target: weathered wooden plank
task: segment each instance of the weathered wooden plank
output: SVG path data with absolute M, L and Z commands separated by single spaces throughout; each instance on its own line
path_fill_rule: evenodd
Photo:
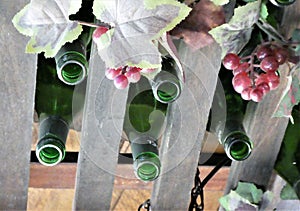
M 250 138 L 253 142 L 254 146 L 252 153 L 246 160 L 238 162 L 232 162 L 231 169 L 226 190 L 228 192 L 237 186 L 238 181 L 245 181 L 254 183 L 265 188 L 266 188 L 271 177 L 274 166 L 288 122 L 288 118 L 278 118 L 272 117 L 273 114 L 281 96 L 283 90 L 287 83 L 286 76 L 287 70 L 284 74 L 281 70 L 281 84 L 277 89 L 271 92 L 259 103 L 250 102 L 248 105 L 244 122 L 245 129 Z
M 30 178 L 29 187 L 34 188 L 69 189 L 73 189 L 75 185 L 75 181 L 77 165 L 76 163 L 62 163 L 58 165 L 51 167 L 43 166 L 37 163 L 31 163 L 30 170 Z M 114 182 L 114 190 L 125 189 L 134 189 L 139 190 L 144 189 L 151 190 L 154 184 L 151 182 L 146 183 L 136 178 L 133 171 L 132 164 L 119 164 L 117 167 L 117 171 L 116 175 Z M 225 189 L 226 183 L 229 173 L 229 167 L 222 167 L 209 183 L 205 186 L 205 190 L 212 191 L 222 191 Z M 201 176 L 200 174 L 201 180 L 205 178 L 213 168 L 215 166 L 200 166 Z
M 36 55 L 25 54 L 25 48 L 28 38 L 20 34 L 14 27 L 11 21 L 13 17 L 29 0 L 18 0 L 14 1 L 6 0 L 1 0 L 0 5 L 0 46 L 1 50 L 0 55 L 0 117 L 0 143 L 1 147 L 0 158 L 1 162 L 0 175 L 0 210 L 22 210 L 26 209 L 27 201 L 27 194 L 29 178 L 30 146 L 31 148 L 32 126 L 36 69 Z
M 209 112 L 211 106 L 213 95 L 216 85 L 218 73 L 221 63 L 220 61 L 221 53 L 219 48 L 215 43 L 201 50 L 194 52 L 185 45 L 180 47 L 179 53 L 181 61 L 185 70 L 186 81 L 185 86 L 179 99 L 170 106 L 168 117 L 168 127 L 163 139 L 160 149 L 160 156 L 162 163 L 162 172 L 160 177 L 155 181 L 151 199 L 151 204 L 152 210 L 187 210 L 190 202 L 190 194 L 193 184 L 195 174 L 205 130 Z
M 81 146 L 78 160 L 78 164 L 76 180 L 76 187 L 74 203 L 74 209 L 79 210 L 83 209 L 86 210 L 109 210 L 116 168 L 118 157 L 119 142 L 120 142 L 126 105 L 127 90 L 118 90 L 114 87 L 113 82 L 105 79 L 105 65 L 98 55 L 95 46 L 93 46 L 88 79 L 86 102 L 84 112 L 81 141 Z

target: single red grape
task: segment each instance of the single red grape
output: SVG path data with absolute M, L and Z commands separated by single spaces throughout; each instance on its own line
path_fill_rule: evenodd
M 279 65 L 279 64 L 274 56 L 269 56 L 267 57 L 266 57 L 261 61 L 260 66 L 261 69 L 266 72 L 274 72 L 278 69 Z
M 117 89 L 125 89 L 128 85 L 129 82 L 128 81 L 127 77 L 124 75 L 122 74 L 118 76 L 114 79 L 114 84 Z
M 141 68 L 133 67 L 128 67 L 126 68 L 127 72 L 126 71 L 125 75 L 128 79 L 129 82 L 134 83 L 138 82 L 140 80 L 141 76 L 140 72 Z
M 249 88 L 244 89 L 241 94 L 242 99 L 246 100 L 248 100 L 246 101 L 251 100 L 251 98 L 250 94 L 253 88 L 251 87 L 247 87 Z
M 233 77 L 232 82 L 234 88 L 236 92 L 240 93 L 245 89 L 251 86 L 251 80 L 248 75 L 247 73 L 243 72 L 238 74 Z
M 265 57 L 272 56 L 273 54 L 273 50 L 268 46 L 262 45 L 264 46 L 260 46 L 257 50 L 256 55 L 259 60 L 261 60 L 265 58 Z
M 225 68 L 229 70 L 233 70 L 237 68 L 238 67 L 240 63 L 240 59 L 238 55 L 233 53 L 229 53 L 224 57 L 223 62 L 223 64 Z
M 262 90 L 257 88 L 254 88 L 250 93 L 251 99 L 255 102 L 260 102 L 262 100 L 264 95 Z
M 257 90 L 258 89 L 262 90 L 264 95 L 265 95 L 270 91 L 270 87 L 267 82 L 264 82 L 260 84 L 257 86 Z
M 240 64 L 237 68 L 233 70 L 233 75 L 236 75 L 242 72 L 247 72 L 247 71 L 249 67 L 249 63 L 245 62 L 244 62 Z
M 276 48 L 274 51 L 274 55 L 276 59 L 279 64 L 280 65 L 285 63 L 288 58 L 289 54 L 288 50 L 284 48 Z
M 105 72 L 105 76 L 110 80 L 114 80 L 116 77 L 122 73 L 122 67 L 117 69 L 111 68 L 107 68 Z
M 268 84 L 270 88 L 270 90 L 272 90 L 276 89 L 279 85 L 280 81 L 280 77 L 274 73 L 268 73 L 267 75 L 266 73 L 266 77 L 265 75 L 267 82 L 268 80 Z

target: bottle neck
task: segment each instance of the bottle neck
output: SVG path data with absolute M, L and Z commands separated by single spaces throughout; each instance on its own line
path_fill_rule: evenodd
M 144 181 L 151 181 L 155 179 L 159 176 L 160 172 L 160 168 L 161 166 L 160 161 L 158 155 L 157 140 L 151 137 L 147 136 L 143 136 L 136 139 L 130 143 L 131 148 L 134 162 L 134 165 L 133 163 L 135 173 L 138 178 Z
M 181 82 L 178 76 L 178 68 L 176 68 L 176 63 L 173 59 L 166 57 L 168 58 L 163 58 L 162 67 L 162 69 L 151 82 L 151 84 L 152 90 L 154 95 L 157 100 L 163 103 L 170 103 L 176 100 L 180 96 L 182 87 L 182 80 Z
M 69 129 L 68 123 L 61 118 L 56 116 L 48 116 L 40 121 L 39 131 L 38 142 L 36 149 L 36 155 L 40 163 L 47 166 L 53 166 L 59 163 L 64 158 L 65 154 L 65 145 Z
M 79 40 L 76 40 L 71 43 L 66 43 L 59 51 L 55 57 L 57 73 L 59 79 L 65 83 L 69 85 L 75 85 L 80 83 L 84 80 L 87 75 L 88 69 L 88 63 L 86 57 L 86 48 L 82 40 L 78 39 Z

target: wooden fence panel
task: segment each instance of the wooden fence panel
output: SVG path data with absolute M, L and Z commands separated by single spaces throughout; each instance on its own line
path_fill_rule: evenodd
M 1 150 L 0 157 L 1 162 L 0 175 L 0 210 L 25 210 L 27 205 L 27 196 L 29 179 L 31 143 L 32 137 L 32 128 L 36 70 L 36 56 L 24 53 L 26 44 L 29 39 L 22 35 L 13 27 L 12 18 L 30 0 L 17 0 L 13 1 L 7 0 L 1 0 L 0 5 L 0 46 L 1 50 L 0 57 L 0 139 Z
M 216 85 L 219 68 L 221 63 L 219 58 L 221 53 L 219 48 L 215 43 L 201 50 L 194 52 L 187 46 L 179 46 L 179 52 L 180 58 L 185 71 L 186 83 L 179 99 L 170 106 L 168 118 L 168 127 L 163 139 L 160 149 L 160 156 L 162 163 L 162 172 L 160 177 L 155 181 L 151 199 L 151 204 L 152 210 L 187 210 L 190 202 L 190 193 L 192 188 L 197 165 L 208 118 L 209 111 L 211 106 Z
M 74 209 L 79 210 L 108 210 L 110 206 L 118 156 L 119 144 L 121 137 L 123 126 L 123 121 L 125 112 L 127 95 L 127 90 L 117 90 L 114 86 L 113 82 L 105 78 L 105 65 L 98 55 L 94 46 L 92 50 L 92 55 L 90 62 L 90 69 L 88 79 L 86 98 L 82 130 L 81 144 L 78 162 L 75 191 Z

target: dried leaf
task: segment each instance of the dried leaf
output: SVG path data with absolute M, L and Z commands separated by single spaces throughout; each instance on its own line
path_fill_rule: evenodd
M 188 17 L 174 28 L 170 33 L 170 34 L 179 38 L 183 38 L 185 42 L 193 48 L 197 49 L 201 48 L 210 44 L 214 41 L 212 37 L 208 32 L 213 28 L 219 26 L 225 22 L 225 15 L 222 7 L 216 5 L 209 0 L 202 0 L 194 6 Z

